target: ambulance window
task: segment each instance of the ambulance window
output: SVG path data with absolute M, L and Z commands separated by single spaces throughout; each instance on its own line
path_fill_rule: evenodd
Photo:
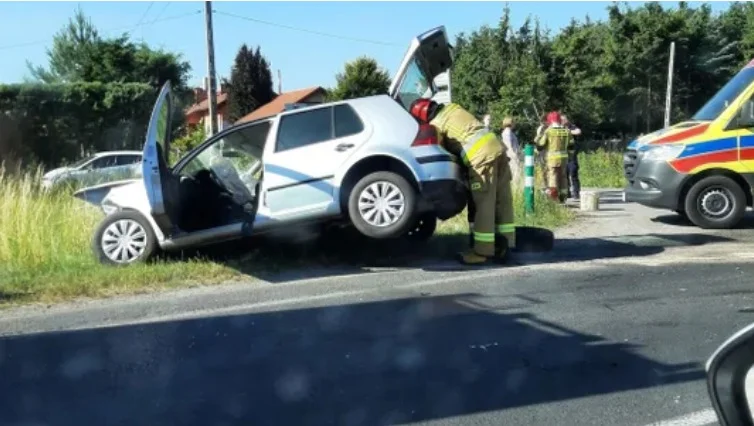
M 734 102 L 754 81 L 754 67 L 747 67 L 741 71 L 715 94 L 692 118 L 692 120 L 705 121 L 710 121 L 714 120 L 724 112 L 730 104 Z

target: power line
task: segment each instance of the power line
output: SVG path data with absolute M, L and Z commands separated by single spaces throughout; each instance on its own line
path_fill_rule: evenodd
M 139 26 L 143 21 L 146 16 L 153 6 L 155 2 L 153 1 L 152 0 L 143 14 L 142 14 L 141 18 L 137 22 L 136 26 Z M 141 40 L 143 41 L 143 27 L 142 30 L 142 36 Z
M 137 22 L 136 26 L 139 26 L 143 21 L 146 16 L 153 6 L 155 2 L 153 0 L 148 6 L 146 10 L 141 17 Z
M 201 9 L 196 11 L 172 16 L 160 19 L 156 19 L 136 26 L 121 27 L 105 30 L 103 32 L 109 32 L 120 31 L 126 29 L 130 32 L 137 28 L 141 26 L 151 25 L 159 22 L 163 22 L 183 18 L 188 16 L 192 16 L 197 15 L 202 13 Z M 5 50 L 36 45 L 41 44 L 49 43 L 49 39 L 47 40 L 42 40 L 31 42 L 22 43 L 13 45 L 0 46 L 0 50 Z
M 158 13 L 155 18 L 155 20 L 159 19 L 159 18 L 165 11 L 172 2 L 166 2 L 164 6 Z
M 230 13 L 214 10 L 215 13 L 253 22 L 271 26 L 313 34 L 345 40 L 381 45 L 390 46 L 397 45 L 394 43 L 386 42 L 374 40 L 357 38 L 312 30 L 266 21 Z

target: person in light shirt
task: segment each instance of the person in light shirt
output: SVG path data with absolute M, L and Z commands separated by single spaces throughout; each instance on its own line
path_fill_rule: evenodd
M 514 131 L 514 122 L 513 118 L 508 116 L 504 118 L 502 123 L 503 129 L 501 136 L 501 140 L 507 149 L 506 152 L 510 161 L 509 163 L 512 173 L 512 179 L 516 184 L 520 184 L 521 156 L 521 152 L 519 142 L 517 136 Z

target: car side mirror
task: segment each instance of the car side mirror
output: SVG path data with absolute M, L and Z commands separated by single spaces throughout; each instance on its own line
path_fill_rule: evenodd
M 709 359 L 706 366 L 708 391 L 714 408 L 721 426 L 754 426 L 754 419 L 752 415 L 752 407 L 754 407 L 754 364 L 754 323 L 736 333 L 718 348 Z

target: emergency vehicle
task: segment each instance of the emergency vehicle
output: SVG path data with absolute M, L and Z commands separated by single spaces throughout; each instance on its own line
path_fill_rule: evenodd
M 754 181 L 754 60 L 752 60 L 711 98 L 691 119 L 640 137 L 629 144 L 623 158 L 625 176 L 628 182 L 624 192 L 624 200 L 656 208 L 669 209 L 687 217 L 692 223 L 702 228 L 713 229 L 726 229 L 735 227 L 741 220 L 748 206 L 752 206 L 752 189 Z

